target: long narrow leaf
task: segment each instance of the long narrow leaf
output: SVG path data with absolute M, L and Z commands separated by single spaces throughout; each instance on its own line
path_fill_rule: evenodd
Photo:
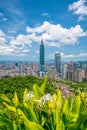
M 35 99 L 38 100 L 40 97 L 38 86 L 39 85 L 35 84 L 33 86 L 33 91 Z
M 16 108 L 13 106 L 8 105 L 6 102 L 3 102 L 4 105 L 11 111 L 16 112 Z
M 45 76 L 44 82 L 43 83 L 40 88 L 40 91 L 43 96 L 44 94 L 45 88 L 48 80 L 48 76 Z
M 12 123 L 9 119 L 1 118 L 0 119 L 0 126 L 4 126 L 8 129 L 6 130 L 15 130 L 13 128 L 13 124 Z
M 17 107 L 19 103 L 18 97 L 16 91 L 14 94 L 13 102 L 15 105 Z
M 30 130 L 46 130 L 42 127 L 40 127 L 42 126 L 34 122 L 32 122 L 30 121 L 25 119 L 24 122 L 25 126 Z
M 1 98 L 6 102 L 10 103 L 11 101 L 6 95 L 2 94 L 1 93 Z

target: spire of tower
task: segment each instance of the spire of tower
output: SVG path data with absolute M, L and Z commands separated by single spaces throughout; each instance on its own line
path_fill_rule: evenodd
M 41 43 L 43 46 L 43 39 L 41 37 Z

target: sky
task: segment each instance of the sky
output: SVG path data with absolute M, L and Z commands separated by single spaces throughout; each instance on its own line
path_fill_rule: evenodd
M 73 61 L 82 60 L 87 60 L 87 0 L 0 0 L 0 61 L 4 60 L 25 61 L 38 61 L 39 59 L 39 49 L 41 41 L 42 38 L 45 48 L 45 60 L 49 60 L 54 59 L 55 53 L 57 52 L 61 54 L 61 57 L 62 61 L 70 61 L 75 60 Z

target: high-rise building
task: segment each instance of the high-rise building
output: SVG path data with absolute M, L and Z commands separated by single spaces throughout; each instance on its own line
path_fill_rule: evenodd
M 59 74 L 60 72 L 61 74 L 61 58 L 60 53 L 55 53 L 55 67 Z
M 40 61 L 39 66 L 40 71 L 43 71 L 44 73 L 44 47 L 43 40 L 41 40 L 40 49 L 40 60 L 39 63 Z
M 75 80 L 75 76 L 74 67 L 74 62 L 71 61 L 68 65 L 68 67 L 66 71 L 66 79 L 73 81 Z
M 68 71 L 68 65 L 66 64 L 64 64 L 60 67 L 62 68 L 61 71 L 62 78 L 66 79 L 67 69 Z
M 73 69 L 74 71 L 74 62 L 71 61 L 68 65 L 68 70 L 72 71 Z
M 39 62 L 39 67 L 38 76 L 41 77 L 45 77 L 43 76 L 48 75 L 48 71 L 46 70 L 45 69 L 44 56 L 44 47 L 43 40 L 41 40 L 40 48 L 40 52 L 39 55 L 40 53 Z
M 67 70 L 66 73 L 66 79 L 73 81 L 75 80 L 75 72 L 73 70 L 69 71 L 71 70 Z
M 53 67 L 49 67 L 47 71 L 48 71 L 48 76 L 51 80 L 52 79 L 58 80 L 58 74 L 55 68 Z
M 85 70 L 83 69 L 77 69 L 77 74 L 76 81 L 81 82 L 82 82 L 85 77 Z

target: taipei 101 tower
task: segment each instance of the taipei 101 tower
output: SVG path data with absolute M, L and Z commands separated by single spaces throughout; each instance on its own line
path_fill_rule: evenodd
M 42 72 L 44 72 L 44 47 L 43 40 L 41 38 L 40 51 L 40 56 L 39 63 L 40 61 L 39 66 L 39 70 Z

